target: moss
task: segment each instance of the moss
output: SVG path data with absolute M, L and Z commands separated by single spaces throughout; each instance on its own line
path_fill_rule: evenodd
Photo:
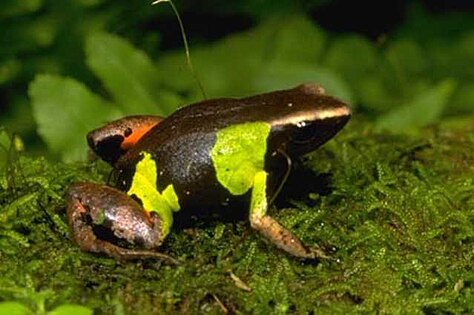
M 82 253 L 72 241 L 65 220 L 63 193 L 70 183 L 82 180 L 100 181 L 107 178 L 107 170 L 103 164 L 71 165 L 52 163 L 40 158 L 21 157 L 10 164 L 0 192 L 0 300 L 18 300 L 33 310 L 50 309 L 65 303 L 76 303 L 94 309 L 97 314 L 196 313 L 222 313 L 224 308 L 231 312 L 254 313 L 353 313 L 357 312 L 406 313 L 465 313 L 474 311 L 474 276 L 472 269 L 474 236 L 474 119 L 467 119 L 461 126 L 451 123 L 424 130 L 422 134 L 401 136 L 371 133 L 364 122 L 353 121 L 337 138 L 304 159 L 303 170 L 294 172 L 311 179 L 304 188 L 290 180 L 278 204 L 293 204 L 280 210 L 271 209 L 270 213 L 310 244 L 317 243 L 333 250 L 334 259 L 317 263 L 303 262 L 286 255 L 254 233 L 245 222 L 220 224 L 171 232 L 162 250 L 184 262 L 179 266 L 167 266 L 158 261 L 141 261 L 133 263 L 121 263 L 111 259 Z

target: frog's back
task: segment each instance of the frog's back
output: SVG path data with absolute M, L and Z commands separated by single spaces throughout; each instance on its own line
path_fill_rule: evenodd
M 232 196 L 217 180 L 216 173 L 212 163 L 210 153 L 216 141 L 216 132 L 221 129 L 233 124 L 244 122 L 242 118 L 242 106 L 231 99 L 222 99 L 197 103 L 181 109 L 164 120 L 145 135 L 124 157 L 118 165 L 122 172 L 121 179 L 126 189 L 130 186 L 133 172 L 144 151 L 150 153 L 157 166 L 157 187 L 160 192 L 169 185 L 173 185 L 182 209 L 177 213 L 178 217 L 201 216 L 212 216 L 217 215 L 232 218 L 242 218 L 247 214 L 244 210 L 248 208 L 249 194 L 238 196 Z M 234 209 L 243 209 L 243 212 L 236 213 Z
M 183 209 L 208 209 L 212 212 L 217 209 L 225 212 L 230 207 L 247 208 L 240 205 L 248 202 L 249 193 L 239 196 L 233 196 L 218 181 L 211 157 L 211 151 L 216 143 L 216 136 L 217 132 L 227 127 L 240 124 L 255 122 L 265 122 L 270 126 L 273 133 L 273 127 L 278 128 L 279 124 L 286 125 L 293 119 L 300 119 L 314 113 L 315 108 L 321 112 L 326 108 L 331 109 L 341 102 L 331 97 L 323 95 L 317 86 L 311 85 L 303 85 L 293 89 L 269 93 L 242 99 L 215 99 L 196 103 L 180 109 L 154 127 L 121 159 L 117 165 L 122 171 L 122 180 L 125 188 L 130 185 L 131 175 L 143 152 L 149 152 L 156 163 L 158 171 L 157 184 L 159 192 L 169 185 L 173 185 Z M 272 167 L 275 171 L 268 172 L 275 178 L 279 177 L 278 171 L 281 165 L 274 166 L 272 161 Z M 277 149 L 269 139 L 267 157 Z M 286 158 L 282 169 L 286 169 Z
M 322 112 L 326 109 L 331 109 L 341 105 L 340 101 L 330 96 L 325 95 L 321 88 L 316 85 L 302 85 L 293 89 L 271 92 L 241 99 L 229 98 L 214 99 L 195 103 L 180 109 L 167 118 L 168 123 L 174 123 L 175 127 L 181 126 L 185 127 L 190 125 L 196 127 L 196 125 L 203 124 L 217 128 L 221 128 L 229 125 L 255 121 L 265 121 L 272 125 L 280 123 L 283 118 L 289 118 L 306 114 L 315 110 Z

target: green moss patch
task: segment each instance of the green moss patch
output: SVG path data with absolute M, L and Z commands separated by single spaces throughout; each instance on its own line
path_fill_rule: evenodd
M 40 158 L 21 157 L 9 163 L 0 185 L 0 300 L 18 302 L 35 312 L 47 311 L 66 304 L 80 304 L 100 314 L 219 313 L 223 311 L 249 313 L 374 313 L 468 313 L 474 310 L 474 275 L 472 271 L 474 236 L 474 119 L 432 127 L 415 136 L 400 136 L 370 133 L 365 123 L 354 121 L 335 139 L 304 159 L 305 172 L 328 175 L 321 194 L 316 190 L 302 197 L 288 193 L 280 198 L 293 203 L 293 207 L 278 210 L 271 206 L 269 213 L 298 235 L 308 244 L 318 244 L 334 249 L 333 260 L 318 263 L 304 262 L 287 255 L 267 242 L 249 227 L 246 222 L 205 225 L 185 230 L 172 230 L 163 247 L 164 252 L 182 261 L 181 266 L 168 266 L 159 261 L 142 261 L 123 263 L 81 252 L 71 239 L 65 218 L 63 194 L 69 183 L 82 180 L 105 180 L 108 171 L 103 164 L 69 165 L 48 162 Z M 310 187 L 314 183 L 299 183 Z

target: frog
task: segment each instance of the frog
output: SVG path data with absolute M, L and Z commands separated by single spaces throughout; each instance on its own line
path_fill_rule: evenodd
M 223 98 L 204 100 L 181 108 L 165 118 L 151 115 L 130 116 L 113 121 L 88 133 L 87 142 L 94 153 L 113 167 L 113 183 L 106 184 L 81 182 L 71 184 L 66 193 L 66 206 L 67 218 L 74 240 L 83 251 L 110 256 L 120 260 L 155 258 L 169 260 L 173 258 L 158 251 L 171 231 L 181 221 L 191 225 L 202 220 L 247 219 L 252 229 L 257 231 L 272 244 L 292 256 L 303 259 L 327 258 L 326 250 L 316 244 L 308 247 L 292 232 L 267 213 L 292 168 L 292 161 L 315 150 L 332 138 L 344 127 L 351 117 L 351 108 L 344 102 L 327 94 L 319 84 L 307 83 L 288 89 L 274 91 L 242 98 Z

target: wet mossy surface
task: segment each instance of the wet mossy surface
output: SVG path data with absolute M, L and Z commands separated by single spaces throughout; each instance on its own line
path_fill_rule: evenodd
M 474 250 L 474 117 L 437 125 L 413 135 L 374 134 L 365 122 L 355 119 L 334 139 L 296 165 L 297 169 L 269 213 L 309 244 L 319 244 L 331 250 L 333 259 L 319 262 L 300 261 L 278 250 L 250 228 L 247 222 L 211 224 L 171 232 L 161 251 L 181 260 L 180 266 L 171 266 L 155 260 L 122 263 L 112 259 L 81 252 L 73 242 L 65 218 L 64 192 L 68 185 L 79 180 L 106 181 L 109 169 L 100 163 L 76 164 L 53 163 L 44 159 L 22 156 L 10 162 L 0 184 L 0 300 L 19 301 L 33 311 L 51 310 L 60 305 L 71 303 L 87 306 L 97 314 L 232 313 L 271 313 L 322 314 L 367 312 L 394 313 L 468 313 L 474 311 L 474 273 L 472 269 Z

